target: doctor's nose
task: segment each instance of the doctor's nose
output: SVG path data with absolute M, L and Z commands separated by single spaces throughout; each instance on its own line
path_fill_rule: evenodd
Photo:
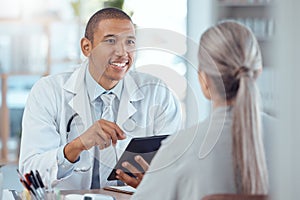
M 116 55 L 121 56 L 127 56 L 128 54 L 126 46 L 123 44 L 118 44 L 117 46 L 116 44 L 115 53 Z

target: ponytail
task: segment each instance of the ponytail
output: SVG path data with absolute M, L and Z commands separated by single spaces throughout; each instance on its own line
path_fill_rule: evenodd
M 199 69 L 205 72 L 213 81 L 213 88 L 218 95 L 216 99 L 220 98 L 229 105 L 233 105 L 232 142 L 232 154 L 236 186 L 238 193 L 249 194 L 268 194 L 268 174 L 262 137 L 262 125 L 259 101 L 259 93 L 256 85 L 255 80 L 262 68 L 262 59 L 260 49 L 257 41 L 252 31 L 243 25 L 233 21 L 224 21 L 209 29 L 201 37 L 198 56 L 199 60 Z
M 235 177 L 235 182 L 239 193 L 248 194 L 267 194 L 268 190 L 268 175 L 263 142 L 262 137 L 261 117 L 260 116 L 259 93 L 253 77 L 245 75 L 241 75 L 239 83 L 239 88 L 236 97 L 233 114 L 232 136 L 233 146 L 232 152 L 233 154 L 233 162 Z

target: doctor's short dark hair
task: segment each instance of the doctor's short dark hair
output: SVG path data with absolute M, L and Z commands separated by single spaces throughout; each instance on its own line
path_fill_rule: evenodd
M 85 38 L 89 39 L 92 43 L 93 41 L 93 39 L 94 33 L 97 28 L 97 27 L 101 20 L 110 19 L 124 19 L 128 20 L 132 22 L 132 21 L 129 15 L 128 15 L 123 11 L 117 8 L 109 7 L 110 8 L 105 8 L 98 11 L 94 14 L 92 15 L 87 24 L 85 31 Z

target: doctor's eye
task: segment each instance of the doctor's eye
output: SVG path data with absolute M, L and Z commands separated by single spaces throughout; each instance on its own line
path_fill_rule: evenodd
M 136 42 L 134 39 L 131 39 L 127 40 L 127 45 L 134 46 Z
M 112 38 L 108 38 L 110 39 L 105 39 L 107 40 L 103 41 L 109 44 L 115 44 L 116 42 L 116 40 Z

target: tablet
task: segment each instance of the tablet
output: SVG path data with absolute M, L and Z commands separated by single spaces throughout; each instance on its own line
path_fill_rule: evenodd
M 126 161 L 130 163 L 137 168 L 140 172 L 144 173 L 144 171 L 140 165 L 134 160 L 135 155 L 140 155 L 150 164 L 153 158 L 160 146 L 162 140 L 166 139 L 169 135 L 162 135 L 158 136 L 153 136 L 147 137 L 133 138 L 128 145 L 123 153 L 112 171 L 108 177 L 107 180 L 119 180 L 117 179 L 116 178 L 116 169 L 120 169 L 122 170 L 130 176 L 133 177 L 135 176 L 127 170 L 128 169 L 122 167 L 122 162 Z

